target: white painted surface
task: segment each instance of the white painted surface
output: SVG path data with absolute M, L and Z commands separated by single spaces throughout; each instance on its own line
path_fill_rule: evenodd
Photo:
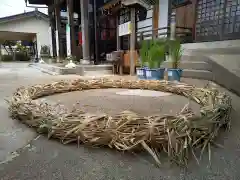
M 137 22 L 137 33 L 140 32 L 150 30 L 152 30 L 152 20 L 153 10 L 151 9 L 150 8 L 147 12 L 146 20 L 140 21 Z M 151 36 L 152 32 L 152 31 L 144 33 L 146 35 L 150 34 Z
M 159 28 L 167 27 L 168 25 L 168 6 L 169 2 L 166 0 L 160 0 L 159 3 Z M 167 30 L 159 30 L 159 33 L 163 33 L 167 32 Z
M 0 24 L 0 31 L 18 32 L 29 33 L 35 33 L 37 37 L 38 53 L 40 55 L 41 45 L 46 45 L 50 47 L 52 47 L 52 46 L 49 39 L 51 39 L 51 37 L 49 37 L 49 22 L 46 21 L 40 18 L 32 17 L 27 17 L 29 18 L 18 19 L 20 20 L 8 21 L 10 22 Z
M 212 60 L 225 68 L 239 77 L 240 77 L 240 54 L 210 54 L 212 55 L 208 55 Z
M 144 90 L 139 89 L 133 89 L 135 90 L 120 91 L 115 93 L 119 95 L 132 96 L 137 96 L 152 97 L 160 97 L 172 95 L 171 93 L 167 93 L 158 91 Z
M 52 39 L 52 30 L 51 26 L 49 26 L 48 31 L 49 43 L 50 51 L 50 55 L 53 56 L 53 52 Z
M 211 49 L 218 48 L 240 48 L 240 40 L 228 40 L 224 41 L 217 41 L 209 42 L 195 43 L 191 43 L 183 44 L 183 48 L 186 49 L 190 50 L 193 49 L 191 50 L 200 49 L 208 49 L 213 48 Z M 239 52 L 240 54 L 240 51 Z

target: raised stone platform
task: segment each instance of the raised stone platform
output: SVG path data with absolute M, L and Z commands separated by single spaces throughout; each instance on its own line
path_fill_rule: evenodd
M 41 70 L 40 71 L 53 75 L 60 75 L 75 74 L 83 76 L 93 75 L 92 76 L 101 74 L 102 75 L 111 75 L 112 73 L 112 65 L 107 64 L 97 65 L 76 65 L 76 67 L 74 68 L 67 68 L 66 69 L 65 64 L 48 64 L 36 63 L 32 63 L 28 66 Z

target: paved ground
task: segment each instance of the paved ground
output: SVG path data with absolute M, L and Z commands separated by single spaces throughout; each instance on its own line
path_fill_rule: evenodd
M 46 97 L 43 99 L 49 101 L 52 103 L 62 103 L 65 107 L 72 108 L 74 104 L 74 106 L 82 109 L 86 112 L 93 113 L 100 113 L 98 114 L 107 113 L 113 115 L 126 110 L 131 111 L 143 115 L 152 115 L 161 113 L 164 114 L 170 114 L 174 115 L 182 110 L 182 109 L 189 101 L 187 98 L 173 94 L 153 91 L 141 90 L 115 89 L 102 89 L 100 90 L 90 90 L 79 92 L 74 92 L 59 94 L 52 96 Z M 191 101 L 191 107 L 197 111 L 199 111 L 200 107 L 197 103 Z
M 212 148 L 212 162 L 210 166 L 206 153 L 199 167 L 194 160 L 190 160 L 189 169 L 184 169 L 169 163 L 163 155 L 162 160 L 162 166 L 159 168 L 155 167 L 154 163 L 151 158 L 146 154 L 137 155 L 117 152 L 107 149 L 97 149 L 81 146 L 78 148 L 74 145 L 64 146 L 57 142 L 52 140 L 48 140 L 44 137 L 38 136 L 28 128 L 9 118 L 7 112 L 7 106 L 3 99 L 11 94 L 17 86 L 35 83 L 41 83 L 63 78 L 59 76 L 49 76 L 35 70 L 28 68 L 26 64 L 9 64 L 4 67 L 0 67 L 0 111 L 1 115 L 0 128 L 0 162 L 7 158 L 5 163 L 0 164 L 0 180 L 46 180 L 61 179 L 65 180 L 88 179 L 102 179 L 106 180 L 111 179 L 129 179 L 133 180 L 148 179 L 164 180 L 162 179 L 177 180 L 214 180 L 236 180 L 240 179 L 240 172 L 237 170 L 240 165 L 240 139 L 239 132 L 240 124 L 239 120 L 240 114 L 240 109 L 239 98 L 233 94 L 228 92 L 233 98 L 232 127 L 231 132 L 221 132 L 218 142 L 224 145 L 225 148 Z M 92 100 L 97 97 L 99 98 L 98 105 L 105 101 L 106 93 L 110 94 L 107 106 L 101 107 L 105 110 L 109 110 L 111 103 L 118 102 L 116 92 L 122 94 L 124 90 L 107 90 L 112 92 L 103 91 L 101 96 L 97 96 L 95 91 L 90 92 L 85 98 L 82 93 L 76 92 L 77 98 L 74 100 L 79 101 L 88 97 Z M 144 104 L 143 107 L 139 106 L 140 102 L 146 102 L 146 98 L 156 98 L 150 97 L 143 97 L 139 98 L 127 96 L 135 110 L 141 111 L 149 106 L 154 112 L 155 105 L 148 105 Z M 70 93 L 59 95 L 48 98 L 48 100 L 55 101 L 59 100 L 70 106 L 74 101 Z M 166 111 L 170 109 L 170 104 L 179 103 L 173 99 L 173 95 L 168 97 L 159 97 L 163 101 L 167 101 Z M 198 86 L 204 86 L 206 82 L 188 79 L 187 81 Z M 92 106 L 85 108 L 95 110 L 89 99 L 88 103 Z M 185 104 L 186 99 L 180 99 L 182 105 Z M 16 151 L 10 157 L 8 153 Z M 155 104 L 162 102 L 156 99 Z M 68 76 L 67 78 L 74 78 L 74 76 Z M 28 144 L 29 139 L 33 141 Z

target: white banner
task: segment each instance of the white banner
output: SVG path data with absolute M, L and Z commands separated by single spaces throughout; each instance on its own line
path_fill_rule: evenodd
M 57 56 L 59 56 L 59 47 L 58 34 L 58 30 L 55 31 L 56 37 L 55 35 L 56 39 L 56 46 Z
M 121 24 L 118 26 L 119 30 L 119 36 L 123 36 L 131 33 L 131 22 L 130 21 L 123 24 Z
M 66 37 L 67 51 L 67 56 L 70 56 L 71 54 L 71 41 L 70 32 L 70 28 L 69 24 L 66 24 Z

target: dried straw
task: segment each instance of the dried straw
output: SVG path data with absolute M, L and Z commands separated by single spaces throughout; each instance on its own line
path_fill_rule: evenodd
M 206 148 L 211 152 L 211 145 L 218 134 L 220 127 L 229 125 L 229 116 L 231 108 L 231 100 L 229 96 L 214 89 L 204 88 L 198 88 L 186 84 L 163 81 L 133 81 L 121 80 L 96 79 L 92 80 L 85 80 L 63 81 L 50 84 L 32 86 L 28 88 L 20 88 L 14 93 L 12 98 L 9 102 L 9 110 L 13 118 L 18 119 L 32 127 L 36 127 L 39 133 L 47 133 L 49 138 L 51 137 L 60 139 L 62 143 L 66 144 L 72 142 L 82 143 L 97 146 L 107 146 L 122 151 L 128 151 L 145 150 L 150 153 L 157 163 L 160 164 L 159 155 L 160 150 L 166 152 L 169 157 L 179 163 L 186 163 L 191 152 L 198 162 L 198 159 L 194 153 L 197 148 L 201 148 L 202 153 Z M 170 115 L 141 116 L 134 113 L 125 111 L 114 116 L 106 115 L 90 115 L 81 111 L 80 109 L 74 109 L 70 111 L 61 106 L 56 107 L 52 105 L 34 100 L 41 97 L 59 93 L 74 91 L 81 91 L 91 89 L 99 89 L 102 88 L 115 88 L 144 89 L 168 92 L 184 96 L 196 102 L 201 105 L 200 115 L 191 111 L 187 105 L 179 113 L 174 116 Z

